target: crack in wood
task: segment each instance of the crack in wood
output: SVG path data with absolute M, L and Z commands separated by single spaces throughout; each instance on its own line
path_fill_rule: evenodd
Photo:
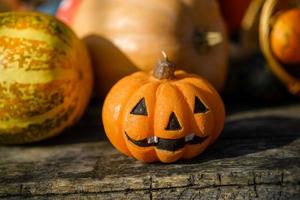
M 259 196 L 257 190 L 256 176 L 254 172 L 252 172 L 253 180 L 253 188 L 255 193 L 255 197 L 258 198 L 259 198 Z
M 150 177 L 149 181 L 150 179 L 149 192 L 149 196 L 150 200 L 154 199 L 153 198 L 152 191 L 153 183 L 153 179 L 151 175 Z
M 257 183 L 253 184 L 246 185 L 242 184 L 235 184 L 217 185 L 213 185 L 198 187 L 197 186 L 191 187 L 187 185 L 185 186 L 170 187 L 152 188 L 150 191 L 150 185 L 148 189 L 135 189 L 117 190 L 111 191 L 91 192 L 82 191 L 67 193 L 55 193 L 35 194 L 24 193 L 22 194 L 8 194 L 0 196 L 0 200 L 1 198 L 12 197 L 37 197 L 50 196 L 48 197 L 55 196 L 67 196 L 77 194 L 83 194 L 81 195 L 90 194 L 108 194 L 112 193 L 121 192 L 126 193 L 131 192 L 146 191 L 144 192 L 151 191 L 151 192 L 164 190 L 181 189 L 195 189 L 199 190 L 210 189 L 216 189 L 218 190 L 222 188 L 231 187 L 243 187 L 272 186 L 283 186 L 279 183 Z M 287 184 L 284 186 L 288 186 L 292 187 L 296 185 L 294 184 Z
M 218 185 L 222 185 L 222 181 L 221 174 L 219 173 L 217 173 L 218 183 Z
M 284 185 L 284 172 L 282 170 L 280 183 L 282 185 Z

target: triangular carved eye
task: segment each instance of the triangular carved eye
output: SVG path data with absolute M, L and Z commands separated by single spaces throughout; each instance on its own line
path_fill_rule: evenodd
M 195 100 L 194 111 L 195 115 L 197 113 L 206 113 L 208 110 L 206 107 L 197 96 L 195 96 Z
M 167 130 L 178 130 L 182 129 L 181 125 L 180 125 L 178 120 L 174 112 L 172 112 L 169 118 L 168 124 L 166 128 L 164 129 Z
M 145 98 L 142 98 L 132 110 L 130 113 L 130 114 L 139 115 L 143 115 L 147 116 L 148 115 L 145 101 Z

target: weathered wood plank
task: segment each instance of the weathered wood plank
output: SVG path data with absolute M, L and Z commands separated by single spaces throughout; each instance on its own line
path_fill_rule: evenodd
M 232 112 L 228 117 L 223 135 L 218 141 L 199 157 L 188 161 L 180 161 L 174 164 L 146 164 L 121 155 L 108 143 L 103 134 L 97 109 L 91 107 L 82 121 L 75 127 L 67 131 L 62 135 L 48 141 L 31 145 L 7 146 L 0 147 L 0 198 L 11 199 L 18 199 L 23 196 L 32 199 L 73 199 L 77 198 L 88 199 L 209 199 L 300 199 L 300 105 L 290 105 L 281 107 L 240 112 Z

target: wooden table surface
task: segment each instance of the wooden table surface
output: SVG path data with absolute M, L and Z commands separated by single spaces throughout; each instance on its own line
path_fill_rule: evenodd
M 294 103 L 274 107 L 250 109 L 230 109 L 223 134 L 217 142 L 201 155 L 195 159 L 187 161 L 180 161 L 174 164 L 146 164 L 124 156 L 115 150 L 105 138 L 100 122 L 100 106 L 91 105 L 81 122 L 61 135 L 44 142 L 29 145 L 7 146 L 0 146 L 0 199 L 19 199 L 23 197 L 30 199 L 118 199 L 253 199 L 300 199 L 300 104 Z

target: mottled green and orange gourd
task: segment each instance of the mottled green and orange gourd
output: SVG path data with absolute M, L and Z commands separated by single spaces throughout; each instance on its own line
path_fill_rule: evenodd
M 26 143 L 41 140 L 57 134 L 78 120 L 82 114 L 89 100 L 92 88 L 92 73 L 90 63 L 86 49 L 84 45 L 68 27 L 53 17 L 46 15 L 37 13 L 23 12 L 17 13 L 0 13 L 0 142 L 5 144 Z

